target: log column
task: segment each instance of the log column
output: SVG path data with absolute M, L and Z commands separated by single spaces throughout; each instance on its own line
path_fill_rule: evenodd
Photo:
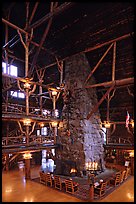
M 25 178 L 27 179 L 31 179 L 30 166 L 30 159 L 25 159 Z
M 25 162 L 25 178 L 27 179 L 31 179 L 31 175 L 30 166 L 30 159 L 32 158 L 30 153 L 28 153 L 30 152 L 26 153 L 23 155 Z

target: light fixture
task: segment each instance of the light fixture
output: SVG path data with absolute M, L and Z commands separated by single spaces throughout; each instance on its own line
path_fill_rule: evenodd
M 27 82 L 24 83 L 24 88 L 26 89 L 30 89 L 31 86 L 32 85 Z
M 53 128 L 58 127 L 58 121 L 53 121 L 50 123 Z
M 59 128 L 58 126 L 59 130 L 61 128 L 63 128 L 63 122 L 61 120 L 59 123 Z
M 27 153 L 23 154 L 23 158 L 26 159 L 31 159 L 32 158 L 32 154 L 29 152 L 25 152 Z
M 57 98 L 60 92 L 61 91 L 55 88 L 48 88 L 49 93 L 51 98 L 56 97 Z
M 131 119 L 130 123 L 132 127 L 133 129 L 134 127 L 134 121 L 135 120 Z
M 98 163 L 94 161 L 95 162 L 86 162 L 85 164 L 86 170 L 97 170 L 98 166 Z
M 44 123 L 40 123 L 40 126 L 41 128 L 44 127 Z
M 55 88 L 48 88 L 49 93 L 51 100 L 52 98 L 53 104 L 53 110 L 57 109 L 56 108 L 56 102 L 59 97 L 61 90 L 59 90 Z
M 29 119 L 24 119 L 23 122 L 24 126 L 31 126 L 31 120 Z
M 104 123 L 103 123 L 106 129 L 107 127 L 107 129 L 110 128 L 111 125 L 109 121 L 104 121 Z
M 134 150 L 131 150 L 129 153 L 130 158 L 131 157 L 134 157 Z

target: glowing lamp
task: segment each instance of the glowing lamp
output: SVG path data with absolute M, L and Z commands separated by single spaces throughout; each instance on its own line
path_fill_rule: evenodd
M 108 128 L 106 129 L 110 128 L 111 123 L 110 125 L 109 121 L 104 121 L 104 124 L 105 128 Z
M 63 122 L 61 122 L 63 121 L 59 122 L 59 129 L 62 128 L 63 128 Z
M 58 122 L 57 121 L 53 121 L 52 123 L 51 121 L 51 126 L 53 127 L 57 127 L 58 126 Z
M 51 98 L 55 96 L 56 98 L 59 93 L 61 91 L 54 88 L 49 88 L 48 91 L 49 89 L 49 93 L 51 97 Z
M 26 89 L 30 89 L 30 85 L 31 86 L 27 81 L 24 85 L 25 90 Z
M 24 119 L 23 122 L 24 126 L 31 126 L 31 120 L 29 119 Z
M 23 156 L 24 159 L 31 159 L 32 158 L 32 154 L 30 152 L 26 152 Z
M 129 156 L 132 157 L 134 157 L 134 150 L 130 152 L 129 151 Z
M 132 127 L 133 129 L 134 127 L 134 121 L 135 120 L 131 119 L 130 123 Z
M 40 123 L 40 126 L 41 128 L 44 127 L 44 123 Z

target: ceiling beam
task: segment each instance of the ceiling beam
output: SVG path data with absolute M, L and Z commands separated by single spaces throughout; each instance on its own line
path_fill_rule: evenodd
M 127 34 L 111 40 L 105 42 L 98 45 L 96 45 L 92 47 L 86 48 L 86 49 L 81 51 L 81 52 L 76 53 L 70 56 L 68 56 L 62 59 L 58 60 L 58 62 L 64 61 L 68 59 L 68 58 L 73 56 L 77 54 L 80 54 L 90 52 L 94 50 L 98 49 L 106 45 L 119 41 L 123 40 L 129 37 L 132 37 L 134 34 L 134 32 Z M 56 60 L 55 62 L 45 66 L 42 68 L 40 69 L 43 69 L 51 67 L 57 64 Z
M 61 11 L 62 12 L 70 7 L 74 4 L 76 3 L 69 2 L 65 2 L 65 3 L 56 8 L 54 11 L 50 12 L 39 20 L 34 23 L 30 26 L 29 27 L 30 29 L 35 28 L 39 26 L 43 23 L 44 23 L 54 16 L 58 15 Z
M 23 33 L 26 34 L 31 35 L 23 29 L 18 27 L 18 26 L 15 25 L 8 21 L 3 18 L 2 17 L 2 22 L 5 23 L 11 27 L 17 30 L 18 30 Z
M 128 78 L 112 81 L 106 82 L 95 84 L 85 86 L 85 88 L 93 88 L 105 86 L 103 87 L 109 87 L 114 84 L 116 86 L 121 86 L 130 84 L 134 84 L 134 77 L 130 77 L 132 78 Z

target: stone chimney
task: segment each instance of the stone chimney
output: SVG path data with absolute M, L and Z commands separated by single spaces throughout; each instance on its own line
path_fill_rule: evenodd
M 91 70 L 90 66 L 86 57 L 85 54 L 78 54 L 69 58 L 65 62 L 65 68 L 64 72 L 65 86 L 63 96 L 64 104 L 62 112 L 63 123 L 64 125 L 60 132 L 60 141 L 62 145 L 61 149 L 57 150 L 58 161 L 56 163 L 60 160 L 61 165 L 63 162 L 63 171 L 66 163 L 72 168 L 76 168 L 78 172 L 85 170 L 85 163 L 90 161 L 94 161 L 99 163 L 101 161 L 102 168 L 105 169 L 104 162 L 104 158 L 103 160 L 104 155 L 103 140 L 103 134 L 101 130 L 101 123 L 99 111 L 95 112 L 89 120 L 87 120 L 87 115 L 97 103 L 97 96 L 95 88 L 85 89 L 85 81 L 89 74 Z M 93 76 L 89 79 L 89 84 L 95 83 Z

